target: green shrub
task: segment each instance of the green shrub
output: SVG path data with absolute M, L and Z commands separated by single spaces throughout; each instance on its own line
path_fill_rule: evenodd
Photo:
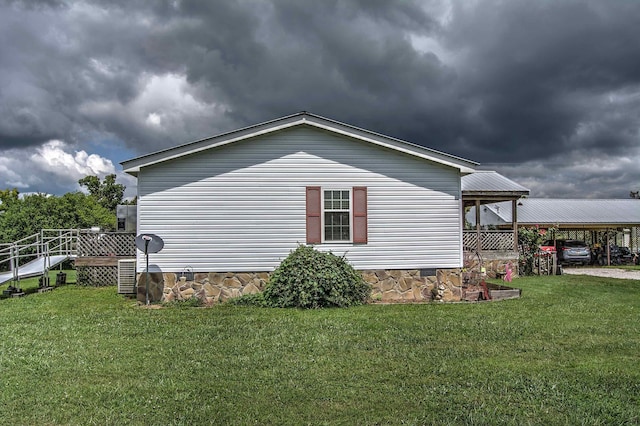
M 533 275 L 536 257 L 540 250 L 540 245 L 550 236 L 549 232 L 555 232 L 555 228 L 541 229 L 537 226 L 533 227 L 522 227 L 518 229 L 518 240 L 520 251 L 519 259 L 520 269 L 520 274 L 524 276 Z
M 272 274 L 264 292 L 265 304 L 274 307 L 320 308 L 325 307 L 345 307 L 366 303 L 370 295 L 370 288 L 359 273 L 343 258 L 330 253 L 319 252 L 310 246 L 300 245 L 297 249 L 291 252 Z

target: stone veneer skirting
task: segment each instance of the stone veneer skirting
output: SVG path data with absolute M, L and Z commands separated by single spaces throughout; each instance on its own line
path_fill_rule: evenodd
M 372 286 L 372 301 L 377 302 L 419 302 L 434 301 L 453 302 L 463 300 L 477 300 L 477 289 L 472 288 L 468 276 L 459 269 L 440 269 L 423 270 L 416 269 L 412 270 L 365 270 L 361 272 L 365 281 Z M 187 276 L 177 273 L 149 273 L 149 302 L 167 302 L 185 300 L 195 297 L 201 299 L 204 305 L 210 305 L 247 294 L 253 294 L 263 291 L 269 277 L 269 272 L 257 272 L 225 273 L 214 272 L 210 273 L 191 273 Z M 137 298 L 141 303 L 146 301 L 146 273 L 138 273 Z M 467 296 L 474 292 L 471 299 Z

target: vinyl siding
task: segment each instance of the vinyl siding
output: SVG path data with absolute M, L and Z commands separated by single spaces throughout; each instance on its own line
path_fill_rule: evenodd
M 319 244 L 317 248 L 346 256 L 356 269 L 401 269 L 443 267 L 459 267 L 461 263 L 460 175 L 456 169 L 309 127 L 301 126 L 176 159 L 141 169 L 138 178 L 138 231 L 157 234 L 165 240 L 164 250 L 150 256 L 150 264 L 166 272 L 179 272 L 188 267 L 195 271 L 271 271 L 294 249 L 306 241 L 305 198 L 306 186 L 319 186 L 325 189 L 349 189 L 355 186 L 368 187 L 368 244 Z M 143 267 L 144 260 L 140 255 L 138 267 Z

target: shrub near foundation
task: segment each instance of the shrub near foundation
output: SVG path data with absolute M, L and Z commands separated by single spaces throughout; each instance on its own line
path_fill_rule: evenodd
M 264 292 L 264 299 L 267 306 L 278 307 L 316 308 L 331 307 L 345 307 L 363 304 L 367 302 L 370 296 L 370 287 L 356 270 L 342 257 L 337 256 L 330 252 L 326 253 L 315 250 L 312 246 L 301 245 L 286 257 L 271 276 Z

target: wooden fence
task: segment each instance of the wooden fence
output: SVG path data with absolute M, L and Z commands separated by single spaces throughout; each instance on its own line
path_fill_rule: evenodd
M 136 258 L 135 233 L 118 232 L 108 233 L 83 232 L 79 235 L 78 242 L 77 257 L 75 261 L 75 265 L 77 270 L 77 282 L 79 285 L 96 286 L 117 285 L 117 276 L 118 260 Z

